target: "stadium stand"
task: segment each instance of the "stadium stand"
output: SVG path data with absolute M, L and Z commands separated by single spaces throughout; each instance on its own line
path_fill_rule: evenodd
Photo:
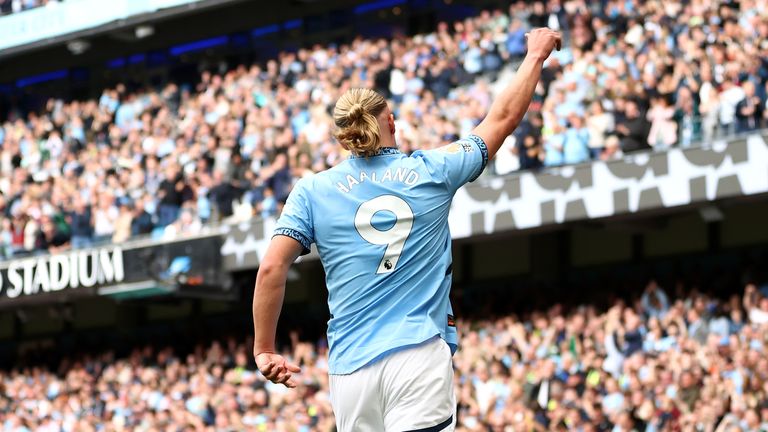
M 629 302 L 617 300 L 604 310 L 591 303 L 570 307 L 558 303 L 544 310 L 458 321 L 463 346 L 454 357 L 459 431 L 534 431 L 557 430 L 600 431 L 762 431 L 768 427 L 768 359 L 764 356 L 768 321 L 768 287 L 748 283 L 742 294 L 720 299 L 678 282 L 674 294 L 651 279 L 641 295 Z M 0 373 L 3 395 L 0 399 L 0 420 L 4 431 L 239 431 L 333 431 L 334 423 L 329 397 L 325 342 L 309 343 L 294 333 L 285 342 L 285 355 L 303 366 L 296 391 L 264 381 L 250 359 L 251 341 L 233 338 L 197 345 L 191 353 L 177 352 L 171 347 L 137 347 L 125 358 L 110 351 L 63 359 L 56 370 L 31 366 Z
M 356 40 L 349 45 L 317 47 L 282 54 L 264 65 L 240 66 L 221 74 L 204 72 L 194 87 L 171 82 L 161 87 L 131 90 L 122 85 L 104 90 L 98 100 L 76 101 L 51 100 L 40 113 L 16 107 L 0 129 L 3 214 L 1 242 L 6 257 L 125 239 L 142 233 L 165 237 L 198 232 L 206 223 L 230 218 L 234 213 L 270 217 L 278 213 L 295 179 L 328 168 L 346 157 L 331 138 L 329 111 L 338 95 L 350 86 L 370 86 L 386 93 L 394 105 L 402 150 L 432 148 L 467 133 L 483 117 L 493 95 L 493 79 L 524 52 L 524 32 L 533 25 L 564 29 L 570 43 L 547 64 L 536 101 L 504 153 L 496 161 L 496 172 L 619 158 L 625 152 L 693 145 L 723 135 L 754 130 L 765 125 L 768 70 L 768 25 L 765 1 L 731 3 L 718 1 L 694 2 L 590 3 L 569 0 L 560 8 L 555 2 L 513 3 L 508 13 L 488 12 L 450 26 L 444 23 L 433 33 L 391 40 Z

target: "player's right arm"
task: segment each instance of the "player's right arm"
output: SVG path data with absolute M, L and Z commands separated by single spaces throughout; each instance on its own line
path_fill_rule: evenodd
M 554 48 L 560 49 L 561 37 L 559 33 L 547 28 L 538 28 L 527 34 L 527 43 L 528 51 L 524 60 L 518 69 L 512 81 L 495 99 L 486 117 L 474 130 L 472 134 L 481 137 L 487 146 L 489 159 L 493 158 L 506 138 L 511 134 L 522 120 L 532 99 L 535 89 L 540 77 L 543 64 Z
M 282 235 L 278 235 L 273 238 L 267 251 L 259 267 L 254 293 L 252 306 L 254 325 L 254 357 L 258 368 L 267 379 L 275 383 L 280 383 L 291 388 L 297 385 L 291 378 L 293 373 L 300 373 L 300 368 L 296 365 L 288 363 L 286 359 L 276 352 L 275 343 L 276 329 L 284 298 L 286 281 L 289 268 L 303 250 L 302 244 L 292 238 Z
M 309 192 L 306 180 L 299 180 L 288 198 L 275 230 L 275 234 L 259 266 L 253 300 L 254 342 L 254 355 L 258 368 L 267 379 L 275 383 L 280 383 L 294 388 L 296 384 L 291 378 L 293 373 L 300 372 L 299 366 L 289 363 L 280 355 L 276 353 L 275 342 L 277 324 L 284 297 L 287 274 L 292 263 L 301 255 L 309 253 L 314 237 L 313 223 L 309 197 Z

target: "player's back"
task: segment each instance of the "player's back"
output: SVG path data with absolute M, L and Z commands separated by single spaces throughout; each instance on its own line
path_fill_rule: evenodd
M 392 350 L 420 343 L 438 334 L 455 347 L 456 341 L 455 328 L 449 325 L 451 310 L 449 299 L 451 264 L 450 234 L 447 221 L 452 198 L 457 188 L 482 170 L 484 145 L 478 137 L 471 137 L 440 149 L 406 155 L 393 148 L 385 148 L 372 158 L 353 157 L 333 168 L 297 183 L 278 226 L 278 232 L 295 227 L 316 243 L 326 274 L 331 318 L 329 322 L 330 372 L 337 374 L 350 373 Z

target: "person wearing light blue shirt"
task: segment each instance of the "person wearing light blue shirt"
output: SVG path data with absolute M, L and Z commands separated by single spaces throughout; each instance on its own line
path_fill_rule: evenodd
M 563 151 L 563 160 L 565 164 L 573 164 L 585 162 L 590 159 L 589 146 L 588 148 L 589 138 L 589 132 L 584 126 L 584 121 L 582 117 L 572 114 L 569 118 L 570 127 L 565 132 L 562 145 Z
M 330 398 L 339 431 L 454 431 L 456 406 L 451 358 L 459 343 L 449 296 L 452 270 L 451 242 L 447 218 L 455 192 L 465 183 L 475 180 L 522 119 L 531 100 L 545 59 L 560 42 L 560 34 L 548 29 L 536 29 L 528 35 L 529 52 L 509 86 L 498 95 L 485 119 L 467 137 L 433 150 L 403 154 L 396 147 L 394 117 L 385 99 L 373 90 L 356 88 L 348 90 L 337 101 L 333 114 L 336 139 L 352 156 L 329 170 L 297 181 L 276 224 L 275 234 L 260 264 L 253 300 L 254 355 L 258 368 L 269 381 L 296 387 L 293 375 L 301 370 L 276 351 L 275 333 L 290 265 L 315 244 L 325 271 L 330 317 L 328 324 Z
M 544 139 L 544 151 L 545 149 L 543 164 L 548 167 L 563 165 L 564 161 L 563 154 L 563 148 L 565 137 L 562 126 L 555 124 L 553 134 Z
M 648 284 L 641 298 L 641 303 L 643 310 L 647 316 L 659 319 L 663 319 L 669 309 L 669 300 L 665 291 L 659 286 L 655 280 L 651 280 Z
M 510 26 L 506 44 L 507 51 L 512 58 L 518 58 L 524 54 L 526 49 L 525 38 L 526 29 L 520 19 L 514 18 Z

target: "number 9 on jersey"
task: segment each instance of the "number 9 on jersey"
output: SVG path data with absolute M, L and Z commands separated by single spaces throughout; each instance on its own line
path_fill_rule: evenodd
M 405 200 L 393 195 L 383 195 L 365 202 L 359 207 L 355 216 L 355 227 L 362 238 L 373 245 L 385 245 L 386 249 L 377 269 L 376 274 L 385 274 L 393 272 L 395 269 L 413 225 L 414 213 Z M 382 211 L 387 211 L 393 213 L 396 219 L 394 224 L 386 230 L 380 230 L 373 226 L 373 218 L 375 214 Z

